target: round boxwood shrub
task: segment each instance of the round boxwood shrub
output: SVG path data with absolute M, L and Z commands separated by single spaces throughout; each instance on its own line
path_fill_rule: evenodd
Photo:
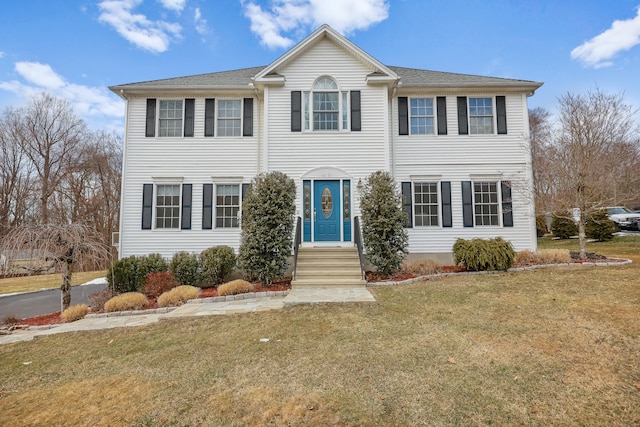
M 613 239 L 613 235 L 617 230 L 617 226 L 613 221 L 609 219 L 608 214 L 606 210 L 598 210 L 588 215 L 585 227 L 585 233 L 587 238 L 603 241 L 608 241 Z
M 167 271 L 168 267 L 167 263 L 160 254 L 155 253 L 145 256 L 137 256 L 133 255 L 119 260 L 112 265 L 108 271 L 107 276 L 109 287 L 116 293 L 139 292 L 144 285 L 147 275 L 152 272 Z
M 199 260 L 201 268 L 203 286 L 217 286 L 222 283 L 227 276 L 232 272 L 236 264 L 236 257 L 232 248 L 224 245 L 220 245 L 206 249 L 200 253 Z
M 197 254 L 183 251 L 174 254 L 170 263 L 169 268 L 172 272 L 174 277 L 181 285 L 198 286 L 201 281 L 201 273 L 200 266 Z
M 553 214 L 552 219 L 551 226 L 551 230 L 554 236 L 563 239 L 567 239 L 578 234 L 578 227 L 569 211 L 558 211 Z

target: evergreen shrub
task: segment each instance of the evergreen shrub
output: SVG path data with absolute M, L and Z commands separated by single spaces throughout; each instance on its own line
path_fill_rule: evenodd
M 168 264 L 160 254 L 155 253 L 144 256 L 137 256 L 133 255 L 116 261 L 109 269 L 107 275 L 108 284 L 115 293 L 138 292 L 141 290 L 149 273 L 168 270 Z
M 294 181 L 282 172 L 273 171 L 259 175 L 253 179 L 243 202 L 241 241 L 239 252 L 239 264 L 246 278 L 252 281 L 257 280 L 261 282 L 266 286 L 270 286 L 275 279 L 283 276 L 288 266 L 293 242 L 296 188 Z
M 453 247 L 454 260 L 455 264 L 464 266 L 467 270 L 476 271 L 483 271 L 506 270 L 512 267 L 515 259 L 515 252 L 510 242 L 499 237 L 492 239 L 481 239 L 477 238 L 469 240 L 458 238 Z
M 537 237 L 539 238 L 544 237 L 544 235 L 548 233 L 547 227 L 546 216 L 544 215 L 537 215 L 536 218 L 536 229 Z
M 202 279 L 200 266 L 198 256 L 197 254 L 183 251 L 174 254 L 168 268 L 173 274 L 174 278 L 182 285 L 196 286 L 199 285 Z
M 551 231 L 554 236 L 563 239 L 567 239 L 578 234 L 578 229 L 577 225 L 573 219 L 572 214 L 568 211 L 558 211 L 553 214 L 552 218 L 551 227 Z
M 601 241 L 608 241 L 613 239 L 613 233 L 617 232 L 617 226 L 613 221 L 609 219 L 607 210 L 598 210 L 588 215 L 585 227 L 585 233 L 587 238 L 594 239 Z
M 232 272 L 236 265 L 236 257 L 232 248 L 224 245 L 220 245 L 214 247 L 208 248 L 200 253 L 199 260 L 201 270 L 203 286 L 218 286 Z
M 402 267 L 402 263 L 408 252 L 408 235 L 406 229 L 408 219 L 402 208 L 402 197 L 391 174 L 385 171 L 377 171 L 368 176 L 364 183 L 359 183 L 363 243 L 368 260 L 377 268 L 378 273 L 385 275 L 390 275 L 399 271 Z

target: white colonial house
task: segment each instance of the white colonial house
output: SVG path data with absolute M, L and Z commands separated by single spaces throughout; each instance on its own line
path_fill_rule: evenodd
M 114 86 L 109 89 L 126 100 L 126 113 L 119 253 L 121 257 L 157 252 L 168 258 L 178 251 L 199 252 L 208 247 L 224 244 L 239 249 L 242 198 L 251 179 L 262 172 L 282 171 L 297 183 L 297 215 L 301 218 L 303 246 L 354 246 L 354 219 L 360 214 L 357 184 L 376 170 L 390 170 L 404 196 L 404 207 L 409 217 L 409 249 L 412 255 L 449 258 L 456 238 L 489 238 L 499 236 L 512 242 L 516 250 L 536 249 L 527 99 L 542 85 L 536 82 L 414 69 L 384 65 L 325 24 L 268 66 Z

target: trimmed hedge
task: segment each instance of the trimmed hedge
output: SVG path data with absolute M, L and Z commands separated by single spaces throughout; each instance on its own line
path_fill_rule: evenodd
M 236 257 L 232 248 L 224 245 L 208 248 L 201 252 L 199 259 L 201 269 L 203 286 L 217 286 L 222 283 L 227 276 L 232 272 L 236 265 Z
M 145 256 L 132 256 L 118 260 L 108 269 L 107 278 L 109 286 L 115 293 L 139 292 L 144 285 L 146 278 L 149 273 L 168 270 L 168 264 L 160 254 L 155 253 Z
M 174 254 L 169 266 L 169 270 L 172 271 L 174 277 L 181 285 L 198 286 L 202 279 L 202 274 L 199 261 L 198 254 L 182 251 Z
M 499 237 L 492 239 L 483 239 L 477 238 L 469 240 L 458 238 L 453 247 L 454 260 L 455 264 L 464 266 L 467 270 L 476 271 L 483 271 L 506 270 L 512 267 L 516 256 L 511 243 Z

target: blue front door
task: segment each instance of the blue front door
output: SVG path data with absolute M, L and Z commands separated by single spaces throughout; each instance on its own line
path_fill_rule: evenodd
M 341 202 L 340 191 L 340 181 L 314 181 L 314 241 L 340 241 L 340 220 L 341 216 L 340 211 Z

